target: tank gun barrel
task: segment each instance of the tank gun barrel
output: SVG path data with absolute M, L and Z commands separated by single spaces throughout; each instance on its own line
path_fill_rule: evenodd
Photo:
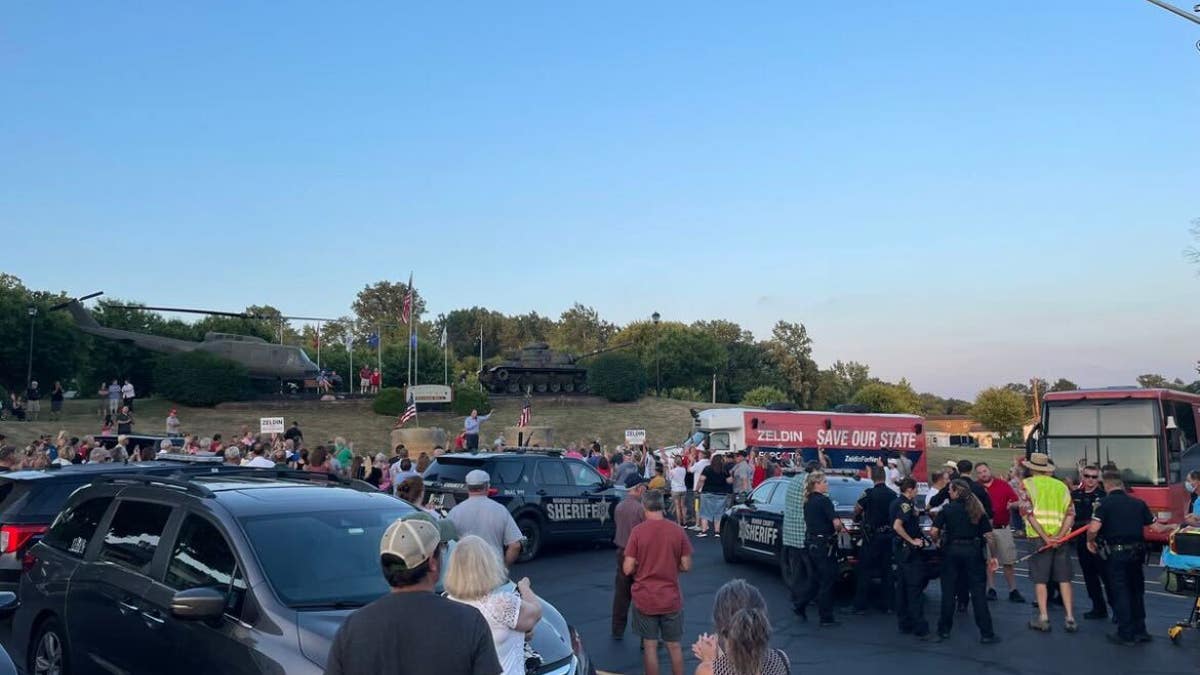
M 603 348 L 578 356 L 572 357 L 570 363 L 576 363 L 585 359 L 604 353 L 628 347 L 632 345 L 632 343 L 624 343 L 619 345 L 615 345 Z

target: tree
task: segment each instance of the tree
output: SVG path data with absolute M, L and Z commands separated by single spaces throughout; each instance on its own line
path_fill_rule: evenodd
M 843 362 L 838 360 L 829 369 L 820 371 L 818 375 L 818 382 L 814 397 L 814 408 L 831 409 L 836 406 L 849 402 L 862 387 L 874 380 L 870 375 L 868 366 L 857 362 Z
M 785 382 L 788 395 L 798 407 L 807 408 L 811 406 L 818 383 L 819 370 L 811 355 L 812 343 L 803 324 L 783 321 L 778 321 L 772 331 L 772 339 L 766 343 L 774 367 L 779 371 Z
M 742 405 L 750 407 L 764 407 L 773 403 L 784 402 L 788 401 L 787 393 L 774 387 L 766 386 L 760 386 L 747 392 L 740 402 Z
M 890 384 L 882 382 L 875 382 L 865 385 L 856 393 L 851 402 L 866 407 L 875 413 L 900 413 L 915 414 L 921 412 L 921 402 L 906 380 L 902 380 L 897 384 Z
M 1028 415 L 1025 399 L 1020 393 L 1009 388 L 998 388 L 992 387 L 979 392 L 972 408 L 972 414 L 987 430 L 1006 435 L 1020 430 Z
M 634 401 L 641 397 L 646 390 L 645 372 L 641 363 L 635 355 L 616 351 L 598 356 L 588 369 L 588 384 L 591 392 L 614 402 L 625 402 Z
M 579 355 L 600 349 L 606 346 L 611 338 L 617 331 L 616 326 L 601 319 L 595 309 L 577 302 L 570 308 L 562 313 L 553 333 L 551 344 L 557 349 Z
M 1168 380 L 1166 377 L 1159 374 L 1144 374 L 1137 377 L 1137 383 L 1141 388 L 1152 389 L 1150 388 L 1164 389 L 1185 390 L 1188 385 L 1180 379 Z
M 66 299 L 61 295 L 28 290 L 16 276 L 0 273 L 0 384 L 8 391 L 24 391 L 30 363 L 30 326 L 33 325 L 33 339 L 32 378 L 39 381 L 41 390 L 48 394 L 55 380 L 60 380 L 69 388 L 86 354 L 86 342 L 65 312 L 49 312 L 50 307 Z M 37 312 L 32 321 L 27 311 L 33 306 Z
M 409 332 L 408 326 L 402 322 L 402 311 L 405 297 L 409 289 L 407 283 L 397 282 L 381 281 L 364 287 L 357 295 L 352 305 L 352 309 L 363 329 L 372 332 L 378 329 L 386 341 L 406 340 Z M 411 320 L 417 320 L 425 313 L 426 304 L 418 291 L 414 290 L 414 296 Z
M 1048 391 L 1054 392 L 1067 391 L 1073 391 L 1079 388 L 1074 382 L 1064 378 L 1059 378 L 1049 387 Z
M 189 406 L 212 406 L 222 402 L 241 399 L 250 391 L 250 381 L 244 365 L 207 352 L 197 350 L 156 357 L 154 379 L 161 393 L 170 400 Z

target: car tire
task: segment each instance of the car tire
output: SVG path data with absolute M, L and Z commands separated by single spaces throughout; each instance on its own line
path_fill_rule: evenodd
M 738 537 L 738 526 L 736 520 L 728 519 L 723 519 L 721 530 L 722 535 L 721 538 L 722 552 L 725 562 L 731 564 L 740 562 L 740 558 L 736 549 Z
M 30 646 L 27 671 L 28 675 L 39 675 L 45 673 L 57 673 L 61 675 L 67 675 L 71 672 L 65 632 L 56 618 L 51 617 L 41 623 Z
M 523 517 L 516 521 L 519 529 L 524 537 L 524 541 L 517 562 L 524 563 L 533 560 L 540 552 L 543 542 L 543 528 L 539 520 L 535 517 Z

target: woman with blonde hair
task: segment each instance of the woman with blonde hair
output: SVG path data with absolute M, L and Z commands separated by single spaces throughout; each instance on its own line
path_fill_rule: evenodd
M 764 599 L 758 589 L 742 579 L 733 579 L 719 589 L 714 599 L 713 616 L 715 635 L 702 634 L 691 649 L 700 662 L 695 675 L 785 675 L 790 672 L 790 661 L 783 650 L 770 648 L 771 628 Z
M 833 614 L 833 588 L 838 572 L 836 557 L 836 533 L 844 528 L 831 499 L 827 495 L 829 488 L 825 474 L 820 471 L 811 471 L 807 476 L 804 488 L 805 547 L 808 553 L 811 570 L 808 580 L 808 586 L 796 603 L 794 610 L 802 621 L 807 621 L 806 607 L 811 601 L 816 601 L 822 628 L 839 625 Z
M 517 594 L 507 588 L 508 580 L 506 570 L 498 551 L 478 536 L 470 535 L 459 540 L 449 558 L 448 570 L 444 582 L 447 598 L 478 608 L 487 621 L 492 631 L 495 648 L 504 675 L 525 675 L 524 639 L 526 633 L 536 626 L 542 614 L 541 602 L 532 591 L 528 578 L 522 578 L 516 585 Z

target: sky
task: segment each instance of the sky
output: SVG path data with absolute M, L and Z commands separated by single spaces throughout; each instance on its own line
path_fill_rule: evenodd
M 432 314 L 475 305 L 555 316 L 579 301 L 619 324 L 661 313 L 665 320 L 729 319 L 766 338 L 777 319 L 805 323 L 819 364 L 857 359 L 885 378 L 907 377 L 918 389 L 969 398 L 982 387 L 1039 375 L 1091 386 L 1127 384 L 1144 371 L 1195 380 L 1197 267 L 1185 260 L 1199 181 L 1200 27 L 1139 0 L 896 3 L 868 0 L 851 3 L 408 3 L 246 2 L 7 3 L 0 11 L 0 221 L 4 270 L 38 289 L 225 310 L 266 303 L 296 315 L 341 316 L 365 284 L 414 278 Z

